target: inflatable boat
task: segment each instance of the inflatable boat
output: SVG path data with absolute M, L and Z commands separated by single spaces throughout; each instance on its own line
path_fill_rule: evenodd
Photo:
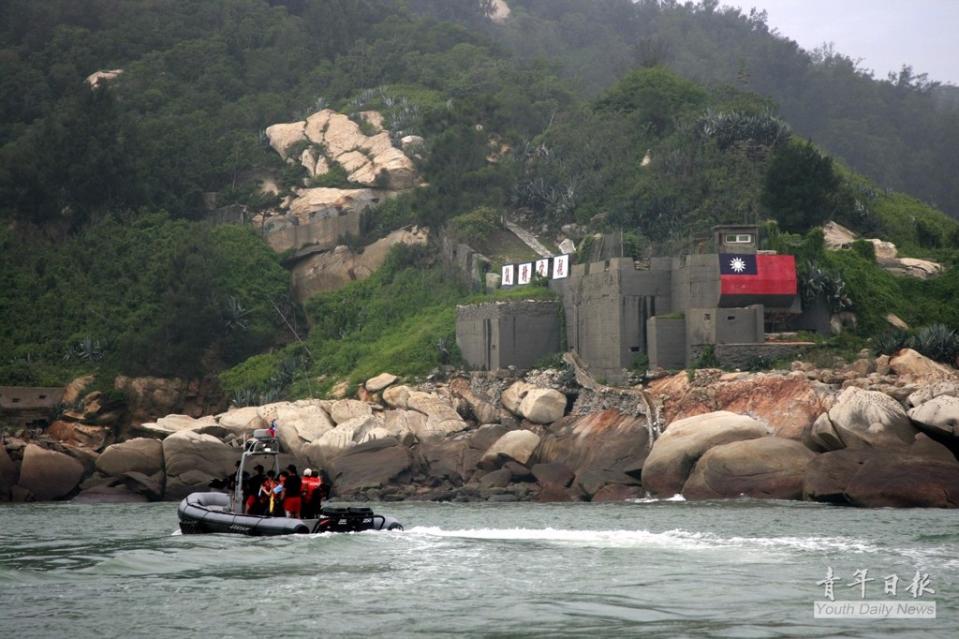
M 219 492 L 200 492 L 190 494 L 180 502 L 177 510 L 181 533 L 188 534 L 228 533 L 256 536 L 267 536 L 332 532 L 359 532 L 369 530 L 403 530 L 402 525 L 394 517 L 376 514 L 368 507 L 323 507 L 315 518 L 307 519 L 246 514 L 243 511 L 242 486 L 244 469 L 252 457 L 272 456 L 274 469 L 279 470 L 279 447 L 273 430 L 258 429 L 246 443 L 237 471 L 235 494 Z

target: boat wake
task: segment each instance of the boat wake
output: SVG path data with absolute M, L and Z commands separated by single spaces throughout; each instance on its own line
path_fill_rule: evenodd
M 873 553 L 880 552 L 880 548 L 860 540 L 842 537 L 725 537 L 714 533 L 689 531 L 678 529 L 656 532 L 645 530 L 614 530 L 528 529 L 524 528 L 496 529 L 490 528 L 447 530 L 437 527 L 412 527 L 406 533 L 426 537 L 503 541 L 532 541 L 570 545 L 621 548 L 656 548 L 682 550 L 740 550 L 744 549 L 776 551 Z

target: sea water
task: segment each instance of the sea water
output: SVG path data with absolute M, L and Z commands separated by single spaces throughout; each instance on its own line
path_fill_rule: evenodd
M 374 504 L 375 510 L 399 517 L 406 531 L 260 538 L 223 535 L 179 535 L 174 504 L 84 505 L 68 503 L 0 506 L 0 637 L 353 637 L 389 636 L 472 637 L 642 636 L 647 637 L 959 637 L 959 512 L 937 510 L 864 510 L 805 503 L 756 501 L 686 502 L 677 499 L 608 504 L 470 504 L 406 503 Z M 845 618 L 815 619 L 814 602 L 830 601 L 825 592 L 830 574 L 834 601 L 935 604 L 935 619 Z M 885 589 L 892 575 L 899 577 L 895 595 Z

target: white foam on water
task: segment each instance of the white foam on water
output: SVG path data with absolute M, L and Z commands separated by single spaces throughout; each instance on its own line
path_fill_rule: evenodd
M 631 503 L 646 503 L 669 502 L 684 502 L 687 500 L 680 494 L 676 494 L 671 497 L 665 498 L 658 498 L 649 496 L 641 498 L 626 500 Z
M 648 547 L 684 550 L 736 550 L 749 549 L 775 551 L 796 551 L 872 553 L 881 551 L 878 547 L 859 540 L 840 537 L 724 537 L 713 533 L 688 531 L 680 529 L 657 532 L 645 530 L 605 530 L 535 529 L 514 528 L 508 529 L 469 529 L 447 530 L 437 527 L 413 527 L 405 533 L 429 537 L 487 540 L 516 541 L 536 541 L 569 545 L 612 547 Z

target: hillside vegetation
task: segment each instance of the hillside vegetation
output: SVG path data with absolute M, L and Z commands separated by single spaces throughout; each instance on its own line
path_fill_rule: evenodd
M 385 369 L 411 377 L 458 360 L 453 338 L 454 307 L 473 295 L 441 266 L 435 249 L 396 252 L 375 276 L 297 305 L 291 301 L 289 275 L 260 238 L 243 226 L 212 224 L 202 199 L 206 192 L 254 211 L 277 205 L 257 190 L 264 175 L 292 186 L 306 177 L 301 167 L 286 165 L 268 146 L 263 129 L 329 107 L 348 114 L 379 109 L 391 129 L 427 140 L 417 167 L 426 184 L 371 211 L 356 244 L 412 222 L 450 231 L 503 261 L 525 251 L 500 241 L 499 216 L 516 213 L 549 236 L 573 221 L 593 232 L 624 231 L 636 252 L 673 253 L 718 222 L 772 222 L 769 238 L 802 257 L 804 275 L 823 272 L 850 292 L 839 306 L 860 314 L 859 337 L 879 335 L 890 310 L 917 326 L 938 321 L 959 328 L 950 300 L 959 289 L 954 269 L 929 282 L 900 281 L 857 252 L 825 253 L 806 234 L 828 219 L 897 244 L 901 253 L 954 263 L 959 240 L 956 221 L 922 200 L 945 200 L 954 178 L 936 196 L 903 164 L 915 156 L 881 135 L 909 140 L 915 123 L 905 105 L 941 134 L 924 161 L 937 163 L 939 144 L 951 138 L 949 110 L 925 111 L 927 87 L 914 77 L 900 87 L 850 71 L 869 95 L 889 96 L 874 139 L 897 183 L 861 164 L 857 154 L 878 158 L 859 138 L 821 135 L 809 123 L 819 82 L 849 83 L 837 56 L 817 60 L 769 33 L 761 17 L 669 3 L 570 0 L 514 2 L 514 17 L 503 26 L 491 25 L 478 2 L 350 0 L 211 0 L 197 4 L 168 0 L 9 1 L 0 6 L 0 292 L 0 383 L 62 383 L 81 371 L 191 377 L 216 374 L 237 403 L 326 392 L 339 381 L 356 382 Z M 775 62 L 803 61 L 809 95 L 783 96 L 768 69 Z M 124 73 L 95 90 L 83 81 L 91 72 L 119 67 Z M 710 75 L 704 72 L 706 55 L 723 60 Z M 681 46 L 688 31 L 700 34 L 697 46 Z M 844 143 L 856 150 L 831 156 Z M 910 196 L 886 189 L 906 186 Z M 512 294 L 549 294 L 535 289 Z

